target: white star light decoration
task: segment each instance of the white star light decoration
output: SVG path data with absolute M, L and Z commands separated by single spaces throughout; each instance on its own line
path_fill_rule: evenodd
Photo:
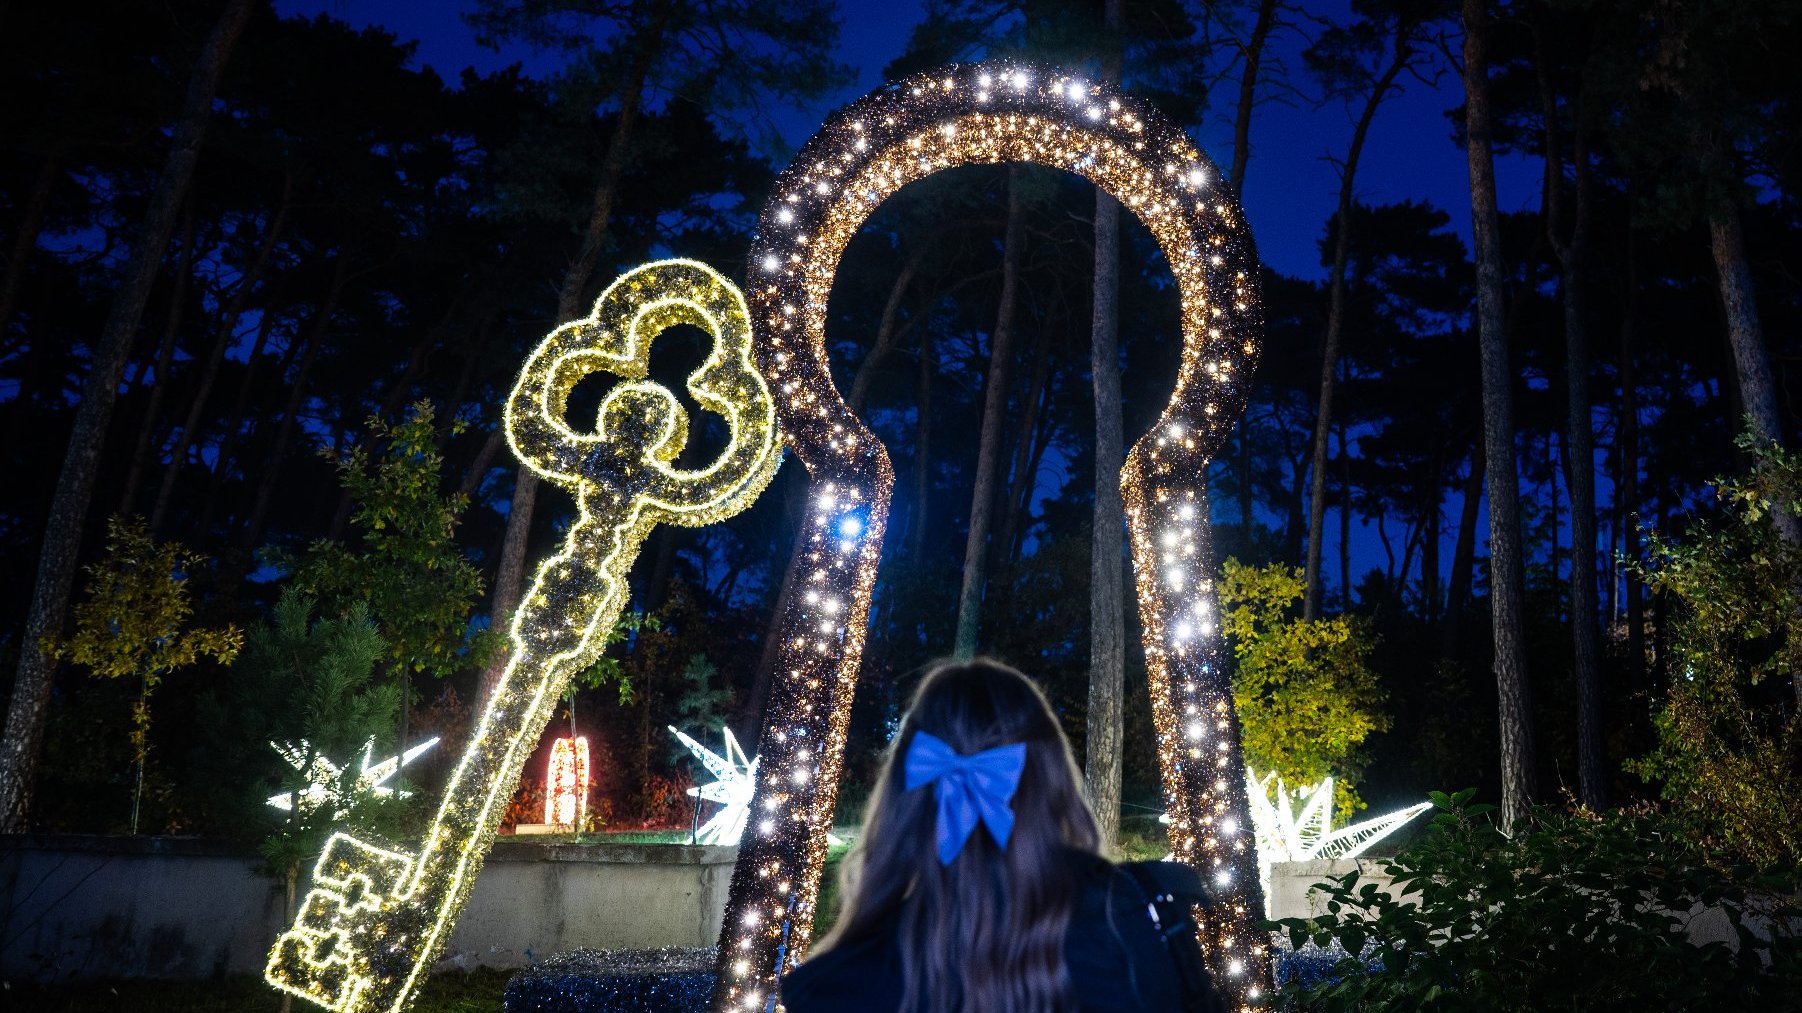
M 724 807 L 697 830 L 695 836 L 695 843 L 713 845 L 737 845 L 746 825 L 756 777 L 757 760 L 747 758 L 730 728 L 723 728 L 725 756 L 718 755 L 672 725 L 668 729 L 687 747 L 715 779 L 711 784 L 688 788 L 688 795 L 720 804 Z
M 340 797 L 338 790 L 345 768 L 315 751 L 306 740 L 285 744 L 270 742 L 272 746 L 283 759 L 307 778 L 308 784 L 299 794 L 299 805 L 303 811 L 315 810 L 336 799 L 338 806 L 333 815 L 334 819 L 345 819 L 350 804 L 358 795 L 389 796 L 396 790 L 385 785 L 400 769 L 441 741 L 434 737 L 409 749 L 402 755 L 390 757 L 372 764 L 374 737 L 367 742 L 357 778 L 347 793 Z M 280 793 L 269 798 L 266 804 L 284 811 L 294 811 L 296 804 L 293 793 Z M 410 793 L 402 791 L 399 797 L 406 798 Z
M 1334 830 L 1332 820 L 1335 780 L 1329 776 L 1320 782 L 1291 789 L 1272 772 L 1261 776 L 1247 767 L 1247 783 L 1260 876 L 1268 905 L 1271 869 L 1275 863 L 1355 858 L 1432 806 L 1430 801 Z M 1236 831 L 1229 821 L 1221 830 L 1229 834 Z M 1169 823 L 1167 814 L 1160 821 Z

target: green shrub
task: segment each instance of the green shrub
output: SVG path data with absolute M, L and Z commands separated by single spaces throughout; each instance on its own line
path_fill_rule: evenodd
M 1350 614 L 1307 620 L 1292 614 L 1305 593 L 1304 571 L 1279 564 L 1251 566 L 1227 559 L 1218 597 L 1224 633 L 1234 653 L 1233 690 L 1247 764 L 1261 775 L 1273 772 L 1293 786 L 1313 783 L 1334 776 L 1337 815 L 1343 820 L 1365 806 L 1354 786 L 1367 761 L 1363 746 L 1369 735 L 1389 729 L 1385 692 L 1367 660 L 1375 644 L 1366 622 Z
M 1802 668 L 1802 547 L 1786 543 L 1770 520 L 1776 513 L 1802 514 L 1802 456 L 1743 437 L 1739 444 L 1757 463 L 1744 477 L 1716 480 L 1720 511 L 1691 523 L 1679 537 L 1648 530 L 1646 557 L 1637 567 L 1640 576 L 1665 605 L 1667 690 L 1655 704 L 1656 748 L 1627 767 L 1653 784 L 1689 836 L 1755 864 L 1802 862 L 1802 711 L 1793 684 Z
M 1383 866 L 1404 896 L 1400 901 L 1352 872 L 1321 888 L 1328 900 L 1325 917 L 1274 922 L 1294 946 L 1340 944 L 1348 954 L 1323 981 L 1282 983 L 1278 1002 L 1296 1010 L 1628 1011 L 1700 1009 L 1731 998 L 1734 1008 L 1792 1009 L 1802 982 L 1802 949 L 1796 936 L 1798 878 L 1792 869 L 1780 875 L 1720 871 L 1656 814 L 1626 809 L 1602 816 L 1537 808 L 1505 836 L 1488 819 L 1493 807 L 1470 804 L 1471 791 L 1431 795 L 1439 811 L 1425 837 Z M 1695 943 L 1685 929 L 1698 904 L 1724 912 L 1738 939 L 1737 950 L 1723 942 Z

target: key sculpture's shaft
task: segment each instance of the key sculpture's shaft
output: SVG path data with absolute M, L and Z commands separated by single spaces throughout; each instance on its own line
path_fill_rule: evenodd
M 410 852 L 374 846 L 340 831 L 330 839 L 314 871 L 314 882 L 291 928 L 277 940 L 265 973 L 271 984 L 341 1013 L 393 1013 L 405 1007 L 441 949 L 475 879 L 509 799 L 570 676 L 595 661 L 627 599 L 626 576 L 647 534 L 659 522 L 695 526 L 719 521 L 745 508 L 768 483 L 781 457 L 771 397 L 751 361 L 749 324 L 743 297 L 731 283 L 699 262 L 675 260 L 646 265 L 624 275 L 602 294 L 591 317 L 556 329 L 532 354 L 506 404 L 504 423 L 510 445 L 525 467 L 575 493 L 579 512 L 559 552 L 542 563 L 510 626 L 511 655 L 422 840 Z M 669 389 L 645 380 L 650 340 L 676 324 L 693 324 L 715 337 L 713 353 L 687 380 L 697 402 L 728 419 L 732 440 L 717 460 L 699 471 L 673 467 L 687 437 L 687 416 Z M 564 419 L 568 392 L 585 376 L 599 370 L 625 379 L 604 398 L 593 432 L 576 432 Z

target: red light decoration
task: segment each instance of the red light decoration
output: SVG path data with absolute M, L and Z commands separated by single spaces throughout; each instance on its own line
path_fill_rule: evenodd
M 579 831 L 585 823 L 590 772 L 588 743 L 584 736 L 558 738 L 554 744 L 547 771 L 545 823 L 553 825 L 571 827 Z

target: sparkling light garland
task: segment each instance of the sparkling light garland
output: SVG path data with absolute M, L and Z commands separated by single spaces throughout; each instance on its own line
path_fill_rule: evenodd
M 688 789 L 688 795 L 720 804 L 723 808 L 697 829 L 694 842 L 709 845 L 735 845 L 740 843 L 747 820 L 755 783 L 757 760 L 747 758 L 730 728 L 723 728 L 725 755 L 717 754 L 673 726 L 668 726 L 670 730 L 716 779 L 712 783 Z
M 267 805 L 285 811 L 310 811 L 336 801 L 332 819 L 340 821 L 345 818 L 357 795 L 388 796 L 396 792 L 385 784 L 404 766 L 435 746 L 441 739 L 434 737 L 408 749 L 401 755 L 388 757 L 379 763 L 372 763 L 375 738 L 368 739 L 357 779 L 346 789 L 342 783 L 344 768 L 323 755 L 315 752 L 306 740 L 286 744 L 270 743 L 272 748 L 288 763 L 307 778 L 308 785 L 298 793 L 282 793 L 269 797 Z M 401 791 L 399 797 L 410 797 L 411 792 Z
M 579 832 L 585 824 L 588 792 L 590 783 L 588 742 L 584 736 L 558 738 L 555 742 L 547 769 L 545 823 L 573 829 Z
M 759 755 L 762 765 L 726 913 L 714 1007 L 719 1013 L 763 1009 L 777 980 L 808 944 L 893 478 L 887 451 L 843 402 L 827 366 L 824 317 L 838 262 L 850 240 L 877 205 L 903 186 L 954 166 L 1020 161 L 1076 172 L 1118 199 L 1146 225 L 1169 261 L 1180 292 L 1183 353 L 1170 402 L 1151 431 L 1132 448 L 1122 473 L 1158 745 L 1175 855 L 1204 873 L 1220 901 L 1201 929 L 1215 978 L 1236 1010 L 1259 1006 L 1269 979 L 1267 946 L 1254 921 L 1262 907 L 1249 821 L 1239 737 L 1217 621 L 1205 485 L 1206 465 L 1241 413 L 1262 327 L 1256 286 L 1257 258 L 1236 201 L 1215 168 L 1175 123 L 1110 86 L 1018 63 L 951 66 L 885 86 L 832 116 L 779 179 L 754 238 L 747 275 L 758 361 L 776 396 L 782 427 L 812 477 L 809 518 L 796 550 L 800 587 L 780 619 L 780 656 Z
M 780 460 L 771 393 L 751 361 L 749 321 L 743 297 L 727 279 L 699 262 L 672 259 L 636 268 L 608 286 L 589 318 L 557 328 L 533 351 L 505 405 L 504 427 L 511 448 L 526 467 L 575 493 L 579 512 L 558 553 L 543 562 L 511 623 L 511 658 L 480 719 L 424 839 L 407 852 L 376 847 L 341 833 L 330 839 L 314 871 L 314 883 L 292 927 L 277 940 L 265 972 L 269 983 L 333 1010 L 354 1013 L 404 1009 L 441 947 L 489 849 L 505 806 L 570 676 L 596 659 L 627 597 L 625 577 L 646 536 L 658 522 L 697 527 L 727 518 L 746 507 L 769 482 Z M 701 405 L 728 420 L 732 439 L 720 457 L 701 471 L 671 465 L 686 444 L 687 416 L 670 390 L 645 380 L 651 339 L 678 323 L 695 325 L 715 338 L 710 357 L 688 378 L 687 389 Z M 596 371 L 624 378 L 603 398 L 593 433 L 573 430 L 564 420 L 568 394 L 578 381 Z
M 1432 806 L 1428 801 L 1341 828 L 1333 828 L 1334 778 L 1328 777 L 1320 782 L 1291 789 L 1274 772 L 1260 776 L 1248 766 L 1246 776 L 1258 858 L 1259 878 L 1268 902 L 1271 869 L 1276 863 L 1356 858 Z M 1170 822 L 1167 813 L 1160 822 Z

